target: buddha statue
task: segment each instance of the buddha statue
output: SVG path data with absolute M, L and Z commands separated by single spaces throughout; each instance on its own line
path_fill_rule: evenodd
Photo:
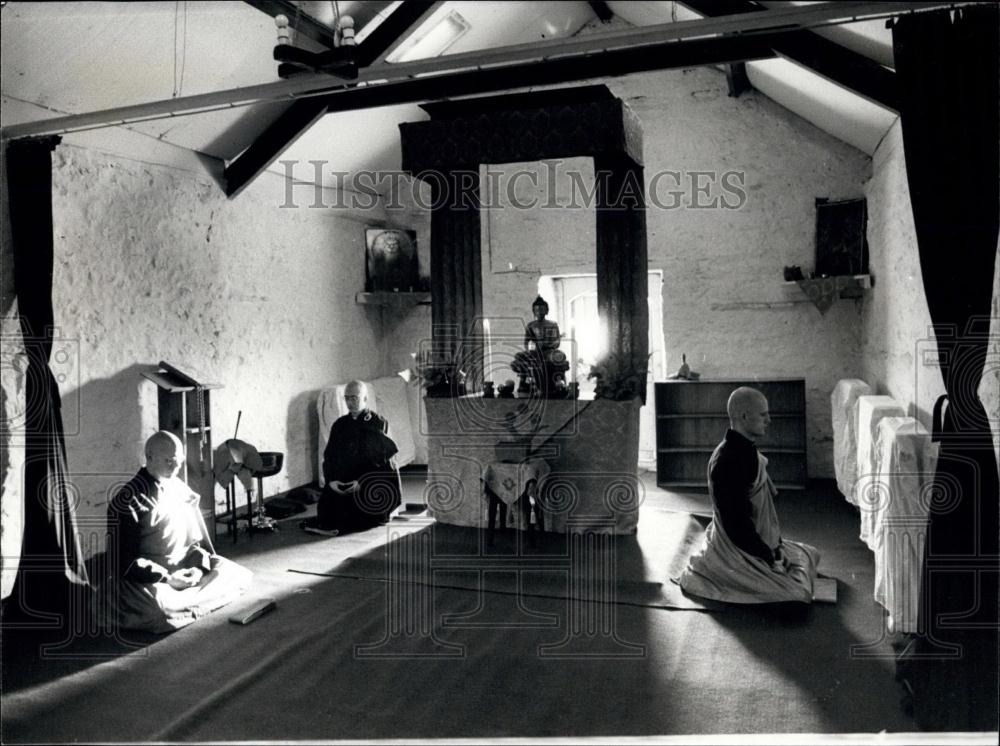
M 547 302 L 539 295 L 532 304 L 533 320 L 527 324 L 524 339 L 524 350 L 517 353 L 511 367 L 518 374 L 520 381 L 518 392 L 523 395 L 528 395 L 536 391 L 549 399 L 565 395 L 565 374 L 569 367 L 569 362 L 560 350 L 561 333 L 557 323 L 546 318 L 549 308 Z

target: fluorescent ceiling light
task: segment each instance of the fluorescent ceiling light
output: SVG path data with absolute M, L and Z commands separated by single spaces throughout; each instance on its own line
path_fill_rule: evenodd
M 386 58 L 387 62 L 394 63 L 434 57 L 441 55 L 469 30 L 470 24 L 455 10 L 445 16 L 427 31 L 416 35 L 398 48 Z

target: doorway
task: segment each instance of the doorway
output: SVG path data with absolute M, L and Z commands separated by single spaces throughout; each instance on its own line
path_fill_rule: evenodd
M 571 362 L 568 379 L 578 383 L 581 396 L 590 397 L 594 390 L 594 381 L 586 379 L 591 367 L 606 351 L 598 313 L 596 274 L 575 274 L 571 275 L 543 275 L 538 282 L 538 293 L 543 297 L 553 299 L 550 310 L 552 317 L 563 331 L 562 349 Z M 647 374 L 647 404 L 640 409 L 639 466 L 645 468 L 655 468 L 656 456 L 655 420 L 652 406 L 653 382 L 665 378 L 666 355 L 663 330 L 662 299 L 663 274 L 661 270 L 651 270 L 647 276 L 647 295 L 649 316 L 648 349 L 651 354 Z

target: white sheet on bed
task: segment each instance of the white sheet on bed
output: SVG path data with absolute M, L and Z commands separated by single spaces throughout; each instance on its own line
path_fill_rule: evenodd
M 861 379 L 843 379 L 837 383 L 831 395 L 832 423 L 835 476 L 838 488 L 848 501 L 857 504 L 855 493 L 855 483 L 857 479 L 857 400 L 859 396 L 872 394 L 871 387 Z
M 863 395 L 857 398 L 857 447 L 856 451 L 857 465 L 856 479 L 852 503 L 858 505 L 861 510 L 865 510 L 864 498 L 861 492 L 862 486 L 869 483 L 877 474 L 877 453 L 875 447 L 878 424 L 883 417 L 902 417 L 906 414 L 901 404 L 888 395 L 870 396 Z
M 934 477 L 936 450 L 926 429 L 912 417 L 884 417 L 879 421 L 875 446 L 877 454 L 875 483 L 881 499 L 861 512 L 861 537 L 875 554 L 874 598 L 889 612 L 892 630 L 915 634 L 917 628 L 920 586 L 930 498 L 929 489 Z

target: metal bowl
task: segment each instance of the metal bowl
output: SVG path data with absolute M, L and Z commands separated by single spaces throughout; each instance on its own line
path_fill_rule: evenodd
M 262 464 L 262 468 L 253 472 L 254 477 L 267 477 L 272 476 L 280 472 L 283 466 L 283 460 L 284 454 L 281 452 L 272 452 L 260 451 L 259 454 Z

